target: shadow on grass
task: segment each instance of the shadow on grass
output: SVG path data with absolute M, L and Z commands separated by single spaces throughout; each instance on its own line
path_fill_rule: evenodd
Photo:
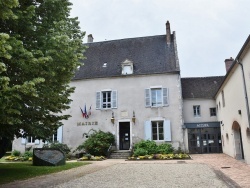
M 16 180 L 22 180 L 38 176 L 43 175 L 49 174 L 66 170 L 89 164 L 91 163 L 86 162 L 74 162 L 66 163 L 66 165 L 58 166 L 33 166 L 31 162 L 24 162 L 20 163 L 18 162 L 15 162 L 11 163 L 0 163 L 0 185 L 3 184 L 15 181 Z

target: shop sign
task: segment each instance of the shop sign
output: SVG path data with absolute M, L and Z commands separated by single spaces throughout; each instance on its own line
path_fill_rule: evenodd
M 216 127 L 220 127 L 220 122 L 201 122 L 199 123 L 184 123 L 184 128 L 209 128 Z

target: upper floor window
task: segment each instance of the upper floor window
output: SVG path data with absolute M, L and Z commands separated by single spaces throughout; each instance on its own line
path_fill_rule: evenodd
M 222 89 L 222 106 L 225 107 L 225 100 L 224 91 Z
M 197 105 L 193 106 L 193 112 L 195 117 L 200 117 L 201 113 L 200 115 L 200 105 Z
M 125 75 L 129 74 L 133 74 L 133 62 L 127 59 L 121 64 L 122 66 L 122 74 Z
M 156 88 L 151 88 L 145 89 L 145 106 L 148 107 L 154 107 L 167 106 L 168 104 L 168 90 L 167 88 L 155 87 Z
M 210 108 L 210 116 L 216 116 L 216 108 Z
M 117 91 L 111 90 L 107 90 L 103 91 L 100 91 L 96 92 L 96 109 L 106 109 L 117 108 Z

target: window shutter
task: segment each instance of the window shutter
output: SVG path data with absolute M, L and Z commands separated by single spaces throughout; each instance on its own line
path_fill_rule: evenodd
M 152 134 L 151 121 L 145 121 L 144 127 L 145 135 L 145 140 L 152 140 Z
M 150 94 L 150 89 L 145 89 L 145 107 L 151 107 L 151 102 L 150 97 L 151 99 Z
M 170 120 L 164 120 L 164 140 L 167 141 L 171 141 L 171 131 Z
M 35 145 L 39 145 L 40 141 L 41 140 L 36 139 L 35 141 Z
M 111 102 L 112 108 L 117 108 L 117 92 L 115 89 L 113 92 L 112 90 L 111 98 Z
M 163 106 L 168 106 L 168 88 L 162 88 L 163 93 L 162 91 L 163 95 Z
M 26 144 L 26 138 L 22 138 L 21 143 L 22 144 Z
M 96 92 L 96 109 L 101 109 L 101 92 Z
M 60 143 L 62 143 L 62 134 L 63 136 L 62 130 L 63 130 L 61 125 L 57 130 L 57 141 Z

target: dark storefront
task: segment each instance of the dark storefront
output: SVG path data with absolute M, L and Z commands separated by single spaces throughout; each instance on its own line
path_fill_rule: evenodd
M 221 137 L 220 124 L 219 122 L 203 122 L 201 123 L 186 123 L 184 124 L 188 131 L 188 137 L 189 153 L 221 153 L 222 151 Z

